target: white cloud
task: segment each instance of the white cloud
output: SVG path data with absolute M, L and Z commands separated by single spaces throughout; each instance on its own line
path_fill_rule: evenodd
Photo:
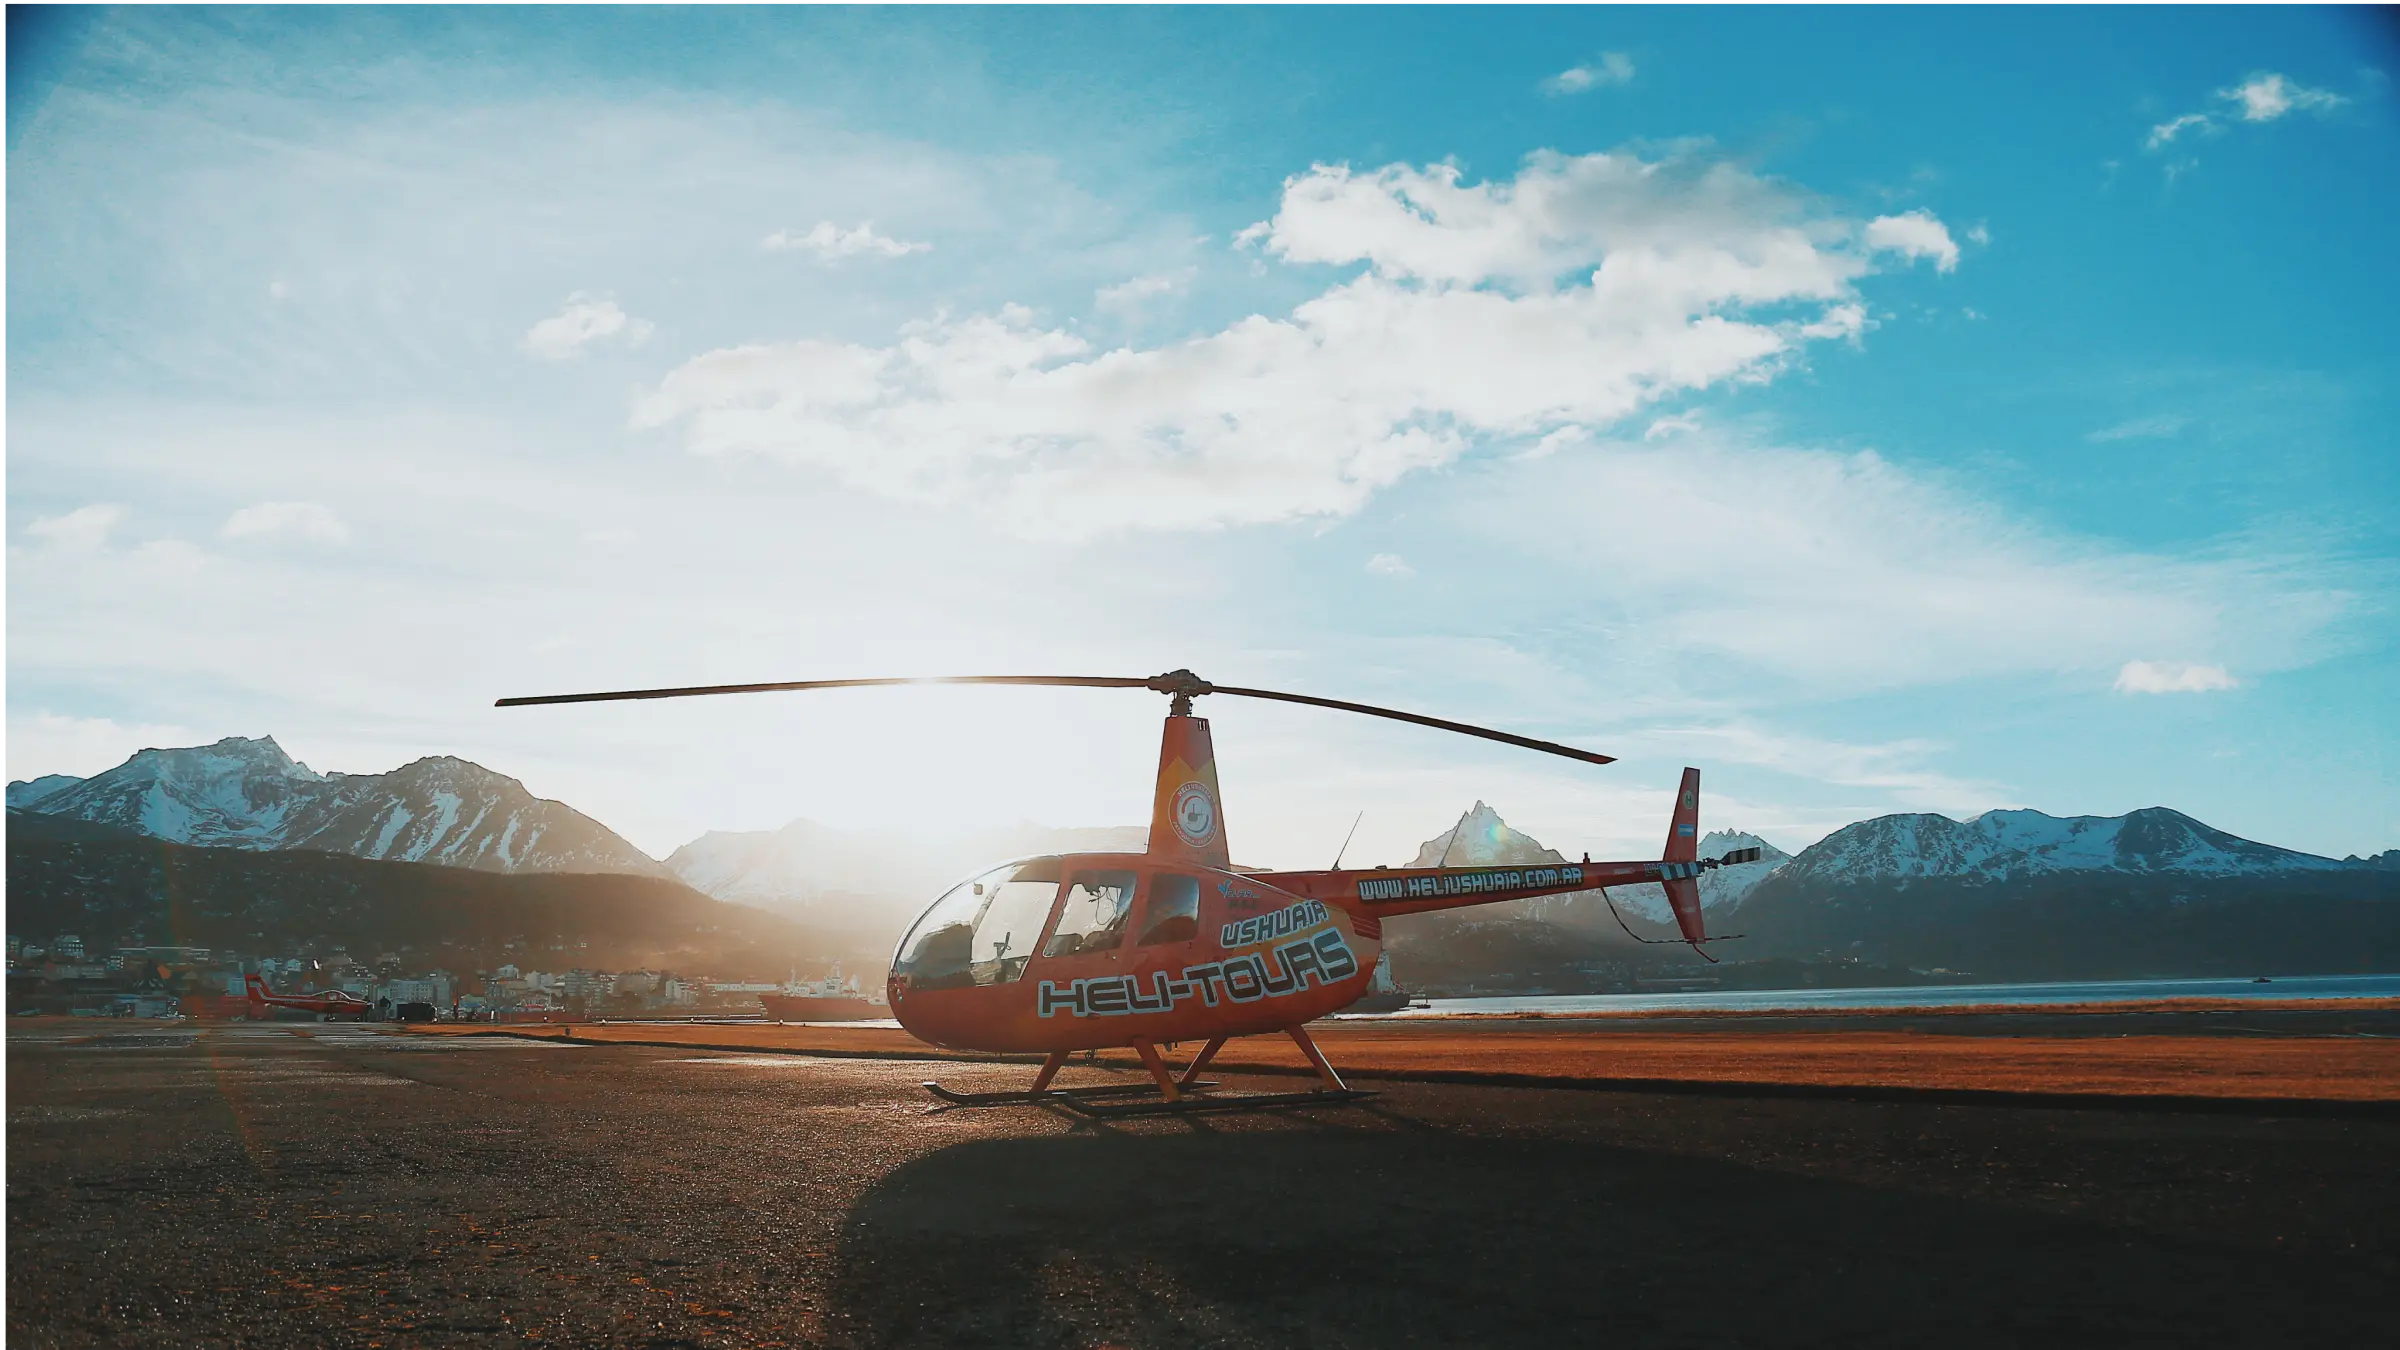
M 1899 215 L 1879 217 L 1869 223 L 1865 237 L 1869 248 L 1898 252 L 1910 258 L 1929 257 L 1935 260 L 1939 272 L 1955 271 L 1959 257 L 1959 248 L 1944 225 L 1928 211 L 1920 209 Z
M 2253 73 L 2239 85 L 2218 92 L 2217 97 L 2236 105 L 2242 120 L 2254 122 L 2272 121 L 2297 108 L 2322 113 L 2346 103 L 2346 98 L 2327 91 L 2295 85 L 2278 72 Z
M 534 356 L 549 360 L 563 360 L 574 356 L 591 343 L 615 338 L 632 347 L 644 343 L 654 330 L 650 322 L 627 315 L 613 299 L 597 298 L 578 292 L 570 295 L 561 312 L 535 324 L 525 335 L 524 346 Z
M 2151 694 L 2211 692 L 2235 688 L 2239 682 L 2220 666 L 2175 662 L 2155 662 L 2137 660 L 2125 662 L 2113 683 L 2117 692 Z
M 2214 120 L 2204 113 L 2191 113 L 2179 116 L 2153 127 L 2145 143 L 2145 149 L 2156 151 L 2172 143 L 2179 135 L 2188 130 L 2215 130 Z
M 1540 458 L 1568 448 L 1589 444 L 1592 439 L 1591 433 L 1584 427 L 1570 425 L 1553 430 L 1543 435 L 1530 446 L 1517 454 L 1515 458 Z
M 1980 222 L 1967 230 L 1967 237 L 1969 241 L 1979 246 L 1989 246 L 1992 237 L 1987 224 Z
M 1630 83 L 1635 75 L 1635 67 L 1629 56 L 1618 52 L 1603 53 L 1596 61 L 1580 64 L 1543 80 L 1540 85 L 1542 92 L 1554 96 L 1574 95 L 1602 86 L 1620 86 Z
M 1854 303 L 1831 306 L 1818 319 L 1801 325 L 1797 330 L 1799 336 L 1809 339 L 1843 339 L 1856 341 L 1869 325 L 1864 306 Z
M 1287 180 L 1278 215 L 1242 233 L 1288 263 L 1369 263 L 1379 276 L 1440 286 L 1501 285 L 1521 291 L 1553 291 L 1562 279 L 1592 285 L 1620 302 L 1648 306 L 1737 305 L 1845 297 L 1850 283 L 1869 269 L 1853 222 L 1815 213 L 1797 195 L 1736 165 L 1688 148 L 1651 161 L 1630 153 L 1572 156 L 1546 151 L 1531 155 L 1515 179 L 1468 185 L 1456 165 L 1393 165 L 1365 174 L 1341 165 L 1319 165 Z
M 2276 120 L 2297 109 L 2323 114 L 2349 101 L 2333 92 L 2296 85 L 2277 72 L 2257 72 L 2233 87 L 2216 91 L 2216 98 L 2233 106 L 2229 115 L 2246 122 L 2259 123 Z M 2206 112 L 2190 112 L 2153 126 L 2145 141 L 2145 149 L 2155 152 L 2172 145 L 2184 132 L 2220 133 L 2218 118 Z M 2169 178 L 2190 170 L 2193 162 L 2184 160 L 2168 166 Z
M 1379 575 L 1404 578 L 1415 575 L 1415 570 L 1400 555 L 1389 553 L 1378 553 L 1369 558 L 1365 566 L 1367 571 Z
M 1473 526 L 1474 546 L 1521 555 L 1511 573 L 1549 576 L 1544 603 L 1611 615 L 1612 639 L 1721 678 L 1744 666 L 1800 689 L 1844 693 L 1972 678 L 2117 672 L 2132 651 L 2233 650 L 2252 668 L 2280 668 L 2312 658 L 2330 627 L 2355 611 L 2383 578 L 2259 544 L 2189 558 L 2146 554 L 2043 531 L 1945 485 L 1873 455 L 1755 445 L 1704 432 L 1661 443 L 1614 442 L 1475 480 L 1459 504 Z M 1587 528 L 1595 504 L 1607 504 L 1610 529 Z
M 1287 181 L 1279 212 L 1242 237 L 1284 263 L 1369 264 L 1279 319 L 1256 314 L 1212 334 L 1160 347 L 1096 351 L 1075 332 L 1041 326 L 1025 308 L 911 323 L 889 347 L 808 339 L 708 351 L 671 372 L 634 410 L 636 426 L 680 424 L 691 451 L 780 455 L 898 500 L 984 502 L 1028 532 L 1059 524 L 1184 528 L 1349 514 L 1398 478 L 1499 442 L 1531 442 L 1567 427 L 1606 427 L 1675 392 L 1770 378 L 1813 341 L 1857 337 L 1866 324 L 1855 286 L 1883 250 L 1956 259 L 1940 221 L 1922 213 L 1869 226 L 1836 216 L 1738 166 L 1686 152 L 1649 162 L 1631 154 L 1571 156 L 1541 152 L 1513 179 L 1467 185 L 1453 166 L 1318 167 Z
M 80 508 L 62 516 L 37 518 L 28 525 L 28 533 L 56 547 L 73 550 L 95 550 L 105 545 L 109 534 L 124 516 L 123 507 L 110 503 L 97 503 Z
M 1128 313 L 1138 310 L 1144 302 L 1166 295 L 1183 293 L 1196 273 L 1195 269 L 1186 268 L 1175 272 L 1150 274 L 1132 278 L 1097 290 L 1093 301 L 1097 309 Z
M 238 509 L 229 516 L 221 530 L 223 537 L 230 539 L 284 537 L 327 543 L 343 543 L 349 539 L 349 529 L 332 510 L 319 503 L 302 501 L 268 501 Z
M 1965 816 L 2014 804 L 1997 785 L 1954 777 L 1924 767 L 1924 761 L 1948 747 L 1918 738 L 1882 744 L 1859 744 L 1775 732 L 1746 721 L 1710 725 L 1654 727 L 1630 739 L 1669 745 L 1692 757 L 1757 766 L 1798 777 L 1849 787 L 1876 788 L 1892 794 L 1892 801 L 1906 808 Z M 1695 742 L 1708 746 L 1705 753 L 1690 748 Z
M 1643 433 L 1643 440 L 1648 441 L 1662 439 L 1672 436 L 1697 432 L 1703 426 L 1697 413 L 1686 413 L 1663 417 L 1653 420 Z
M 778 230 L 762 240 L 762 247 L 770 251 L 805 251 L 814 254 L 820 263 L 830 265 L 844 259 L 863 256 L 895 258 L 932 250 L 931 243 L 900 240 L 876 233 L 871 220 L 845 231 L 828 219 L 819 223 L 802 235 L 787 229 Z
M 2100 443 L 2132 439 L 2149 439 L 2171 437 L 2190 424 L 2192 418 L 2179 414 L 2157 414 L 2131 419 L 2087 434 L 2085 440 Z

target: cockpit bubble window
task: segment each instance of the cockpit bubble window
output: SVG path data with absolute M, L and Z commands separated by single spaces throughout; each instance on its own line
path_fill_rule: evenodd
M 1042 952 L 1045 957 L 1057 957 L 1117 949 L 1121 945 L 1136 893 L 1136 874 L 1121 870 L 1094 870 L 1075 872 L 1067 887 L 1056 930 Z
M 1197 879 L 1188 875 L 1162 874 L 1152 878 L 1148 903 L 1138 946 L 1187 941 L 1198 935 L 1199 884 Z
M 939 898 L 920 918 L 902 943 L 893 974 L 907 976 L 913 989 L 967 988 L 977 982 L 972 971 L 976 925 L 996 891 L 1030 864 L 1010 863 L 959 885 Z M 1037 860 L 1055 867 L 1055 859 Z
M 1060 870 L 1057 859 L 1044 857 L 1020 866 L 1009 879 L 989 888 L 983 910 L 975 921 L 971 965 L 972 981 L 979 986 L 1012 983 L 1020 977 L 1034 953 L 1059 890 Z
M 1010 983 L 1021 977 L 1057 894 L 1061 871 L 1055 857 L 1005 865 L 952 889 L 927 910 L 904 941 L 894 974 L 908 976 L 913 989 L 941 989 Z

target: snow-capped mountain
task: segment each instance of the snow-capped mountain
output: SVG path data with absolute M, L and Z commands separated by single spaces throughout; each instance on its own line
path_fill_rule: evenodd
M 321 774 L 290 758 L 272 738 L 230 737 L 207 747 L 142 750 L 114 770 L 39 792 L 47 778 L 9 786 L 10 805 L 19 805 L 20 790 L 40 813 L 118 826 L 182 843 L 261 850 L 305 849 L 501 872 L 597 872 L 666 875 L 661 865 L 603 826 L 562 803 L 536 798 L 517 781 L 456 757 L 426 757 L 383 775 Z
M 1805 850 L 1751 891 L 1726 926 L 1747 934 L 1743 957 L 1853 960 L 1872 965 L 1966 972 L 1988 979 L 2128 978 L 2388 969 L 2400 947 L 2400 878 L 2365 861 L 2339 861 L 2244 840 L 2162 807 L 2112 817 L 2059 818 L 2028 810 L 1994 811 L 1964 822 L 1935 815 L 1894 815 L 1850 825 Z
M 983 867 L 1014 857 L 1067 852 L 1140 852 L 1147 846 L 1146 826 L 1054 828 L 1026 822 L 1000 828 L 939 835 L 897 829 L 843 830 L 800 818 L 777 830 L 738 832 L 713 831 L 677 849 L 665 862 L 670 873 L 715 898 L 798 912 L 837 910 L 869 922 L 904 912 L 910 917 L 947 887 Z
M 1755 848 L 1761 850 L 1758 862 L 1725 867 L 1704 872 L 1697 881 L 1703 909 L 1711 910 L 1736 904 L 1771 874 L 1791 860 L 1791 855 L 1755 835 L 1739 831 L 1711 831 L 1703 837 L 1698 852 L 1701 858 L 1716 858 L 1738 849 Z M 1658 896 L 1663 916 L 1664 896 L 1661 890 Z
M 2116 817 L 2053 817 L 2035 810 L 1991 811 L 1962 823 L 1933 813 L 1884 816 L 1848 826 L 1803 851 L 1784 871 L 1786 881 L 1840 883 L 1907 881 L 1922 878 L 2005 880 L 2072 872 L 2166 873 L 2207 877 L 2251 876 L 2282 872 L 2340 870 L 2358 865 L 2239 839 L 2170 809 L 2154 806 Z
M 1511 827 L 1487 804 L 1478 800 L 1453 829 L 1423 843 L 1411 867 L 1554 864 L 1567 861 L 1561 854 Z M 1702 839 L 1698 855 L 1710 859 L 1740 848 L 1756 847 L 1762 850 L 1759 862 L 1707 871 L 1698 879 L 1703 912 L 1714 912 L 1737 902 L 1791 856 L 1756 836 L 1738 831 L 1713 831 Z M 1662 887 L 1652 883 L 1610 889 L 1623 911 L 1664 923 L 1674 921 Z M 1596 893 L 1580 893 L 1509 903 L 1509 912 L 1537 918 L 1555 914 L 1561 906 L 1596 897 Z
M 1480 800 L 1448 831 L 1424 842 L 1409 866 L 1423 868 L 1443 866 L 1460 867 L 1508 865 L 1558 864 L 1565 861 L 1562 855 L 1506 825 L 1494 809 Z

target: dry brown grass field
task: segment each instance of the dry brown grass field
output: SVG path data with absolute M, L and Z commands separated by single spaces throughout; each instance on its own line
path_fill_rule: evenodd
M 1357 1078 L 1488 1079 L 1492 1081 L 1700 1083 L 2037 1093 L 2350 1101 L 2400 1101 L 2400 1039 L 2352 1035 L 2122 1033 L 2117 1035 L 1935 1034 L 1908 1025 L 1897 1029 L 1592 1029 L 1594 1019 L 1344 1020 L 1317 1024 L 1313 1031 L 1339 1069 Z M 504 1034 L 613 1043 L 800 1054 L 982 1060 L 1000 1057 L 941 1051 L 895 1028 L 832 1025 L 608 1023 L 513 1029 Z M 1231 1043 L 1216 1061 L 1222 1068 L 1301 1073 L 1306 1065 L 1289 1041 L 1260 1036 Z M 454 1024 L 415 1028 L 421 1035 L 485 1034 L 493 1028 Z M 1130 1052 L 1110 1052 L 1096 1062 L 1117 1068 L 1132 1065 Z M 2123 1004 L 2090 1010 L 2125 1012 Z

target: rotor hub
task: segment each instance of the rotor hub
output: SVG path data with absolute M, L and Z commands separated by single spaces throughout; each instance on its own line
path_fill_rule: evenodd
M 1146 684 L 1147 689 L 1171 695 L 1170 716 L 1192 716 L 1192 699 L 1213 692 L 1215 687 L 1186 668 L 1153 676 Z

